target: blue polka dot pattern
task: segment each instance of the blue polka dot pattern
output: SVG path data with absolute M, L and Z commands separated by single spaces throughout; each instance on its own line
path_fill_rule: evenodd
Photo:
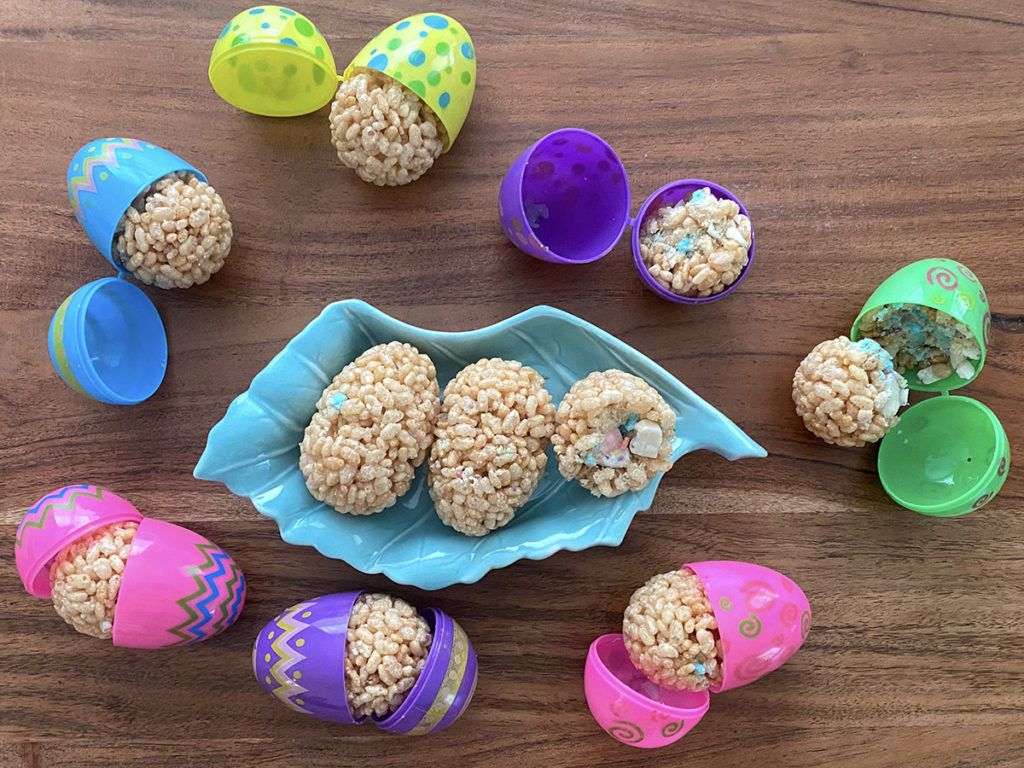
M 445 29 L 448 25 L 448 20 L 442 16 L 432 14 L 424 17 L 423 20 L 424 24 L 433 29 Z
M 407 20 L 405 20 L 396 25 L 396 29 L 398 30 L 402 30 L 410 26 L 411 22 Z
M 463 55 L 466 59 L 471 60 L 474 58 L 474 52 L 472 46 L 469 42 L 463 42 L 461 46 L 461 51 Z
M 388 58 L 386 54 L 380 53 L 372 57 L 367 63 L 368 67 L 382 71 L 386 69 L 388 65 Z
M 423 38 L 427 37 L 427 34 L 429 34 L 425 31 L 420 31 L 419 34 L 420 37 Z
M 224 28 L 218 37 L 218 39 L 222 38 L 227 34 L 230 29 L 231 25 L 231 22 L 229 21 Z
M 408 60 L 410 64 L 417 67 L 422 65 L 425 61 L 426 57 L 424 52 L 420 50 L 416 50 L 409 54 Z
M 439 97 L 438 102 L 442 108 L 447 108 L 451 98 L 449 92 L 443 92 Z
M 265 8 L 254 8 L 250 10 L 249 9 L 249 14 L 252 15 L 256 15 L 261 14 L 265 12 Z
M 293 39 L 289 37 L 284 37 L 280 39 L 280 43 L 287 45 L 297 47 L 297 42 Z
M 260 25 L 262 29 L 268 29 L 270 28 L 270 24 L 268 22 L 264 22 Z
M 279 8 L 279 9 L 281 13 L 287 15 L 292 16 L 296 15 L 296 12 L 292 10 L 283 7 Z

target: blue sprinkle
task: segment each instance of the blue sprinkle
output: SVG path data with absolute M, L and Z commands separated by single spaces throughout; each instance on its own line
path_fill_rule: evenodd
M 585 463 L 592 466 L 595 465 L 596 461 L 594 457 L 592 455 L 588 455 L 585 460 Z
M 252 15 L 256 15 L 261 14 L 265 12 L 265 8 L 254 8 L 250 10 L 249 9 L 249 14 Z
M 400 22 L 396 26 L 396 30 L 402 30 L 410 26 L 411 22 L 409 20 L 405 20 Z
M 636 425 L 640 419 L 639 414 L 631 414 L 628 418 L 624 425 L 627 431 L 631 431 L 634 430 Z
M 270 28 L 270 24 L 266 22 L 265 22 L 260 25 L 262 29 L 268 29 Z
M 443 16 L 431 14 L 424 17 L 423 22 L 426 25 L 434 29 L 445 29 L 448 25 L 448 20 Z
M 653 234 L 652 240 L 655 242 L 660 242 L 664 239 L 663 238 L 662 234 L 660 232 Z
M 461 51 L 463 55 L 466 59 L 471 60 L 474 58 L 474 54 L 472 46 L 469 42 L 463 42 L 461 46 Z
M 380 53 L 373 56 L 367 63 L 367 67 L 383 71 L 388 65 L 388 58 L 386 54 Z
M 675 247 L 677 251 L 681 253 L 692 250 L 693 242 L 695 238 L 695 235 L 690 235 L 677 243 Z
M 695 669 L 698 675 L 702 676 L 706 673 L 706 669 L 704 665 L 698 663 L 694 665 Z
M 408 60 L 410 64 L 417 67 L 422 65 L 425 61 L 426 57 L 424 52 L 420 50 L 416 50 L 409 54 Z
M 282 7 L 278 8 L 282 13 L 287 15 L 292 16 L 296 15 L 296 12 L 286 8 Z
M 450 94 L 447 92 L 443 92 L 439 97 L 438 101 L 440 106 L 445 109 L 449 105 L 450 101 Z
M 694 192 L 691 197 L 691 201 L 698 201 L 704 197 L 705 193 L 703 188 Z
M 280 43 L 287 45 L 297 47 L 297 42 L 291 38 L 285 37 L 280 39 Z
M 340 409 L 341 405 L 349 398 L 343 393 L 336 393 L 332 398 L 330 402 L 331 407 L 335 409 Z

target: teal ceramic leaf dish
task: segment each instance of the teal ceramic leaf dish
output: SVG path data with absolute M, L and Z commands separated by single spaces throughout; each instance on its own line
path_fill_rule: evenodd
M 285 542 L 314 547 L 326 557 L 342 560 L 364 573 L 382 573 L 395 582 L 430 590 L 477 581 L 489 571 L 523 559 L 542 559 L 564 549 L 576 551 L 598 545 L 618 546 L 636 513 L 650 506 L 662 476 L 656 477 L 644 490 L 609 499 L 599 498 L 560 477 L 551 449 L 546 473 L 534 495 L 508 525 L 482 538 L 465 537 L 440 523 L 426 488 L 426 463 L 420 467 L 411 490 L 391 508 L 373 516 L 341 515 L 309 495 L 298 465 L 299 443 L 324 388 L 342 368 L 370 346 L 395 340 L 411 343 L 433 359 L 442 388 L 463 367 L 486 356 L 516 359 L 537 369 L 557 404 L 571 385 L 591 372 L 615 367 L 641 376 L 656 388 L 678 415 L 673 460 L 697 449 L 709 449 L 731 459 L 766 456 L 766 452 L 734 424 L 657 364 L 606 332 L 566 312 L 541 305 L 484 329 L 454 333 L 424 330 L 399 322 L 364 302 L 349 300 L 329 305 L 254 378 L 248 391 L 238 396 L 208 435 L 207 446 L 194 471 L 196 478 L 223 482 L 233 493 L 250 499 L 258 511 L 276 521 Z

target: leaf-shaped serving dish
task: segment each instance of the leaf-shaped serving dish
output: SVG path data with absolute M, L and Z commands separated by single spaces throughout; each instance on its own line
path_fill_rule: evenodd
M 657 364 L 606 332 L 566 312 L 541 305 L 492 326 L 473 331 L 453 333 L 424 330 L 399 322 L 362 301 L 348 300 L 329 305 L 255 377 L 248 391 L 233 400 L 224 418 L 214 426 L 194 473 L 197 478 L 222 482 L 235 494 L 250 498 L 258 511 L 276 521 L 285 542 L 316 547 L 325 556 L 343 560 L 364 573 L 383 573 L 394 581 L 428 590 L 477 581 L 491 569 L 504 567 L 521 558 L 543 559 L 564 548 L 576 551 L 597 545 L 619 545 L 636 512 L 649 508 L 661 478 L 657 476 L 644 490 L 609 499 L 599 498 L 560 477 L 551 448 L 546 473 L 535 493 L 510 524 L 482 538 L 466 537 L 440 523 L 426 488 L 426 462 L 419 469 L 411 490 L 391 508 L 373 516 L 343 516 L 315 499 L 308 493 L 298 464 L 300 440 L 324 388 L 342 368 L 370 346 L 395 340 L 411 343 L 434 360 L 441 388 L 463 367 L 484 357 L 516 359 L 537 369 L 557 404 L 572 384 L 593 371 L 616 368 L 639 375 L 657 389 L 678 415 L 673 460 L 697 449 L 710 449 L 730 459 L 766 456 L 766 452 L 724 416 Z

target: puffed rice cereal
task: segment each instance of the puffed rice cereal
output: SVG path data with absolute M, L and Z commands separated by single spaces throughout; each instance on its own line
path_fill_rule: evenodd
M 651 680 L 662 687 L 677 690 L 701 691 L 722 681 L 722 648 L 717 625 L 709 600 L 699 579 L 690 569 L 683 569 L 653 577 L 633 594 L 623 617 L 623 640 L 632 663 Z
M 339 86 L 330 114 L 331 138 L 340 160 L 363 180 L 379 186 L 395 186 L 410 183 L 424 174 L 441 154 L 446 136 L 444 127 L 430 108 L 413 92 L 383 73 L 375 70 L 363 70 Z
M 707 187 L 694 192 L 689 201 L 681 200 L 674 205 L 660 208 L 656 214 L 647 216 L 643 223 L 639 242 L 641 255 L 651 275 L 665 288 L 682 296 L 703 298 L 719 293 L 736 281 L 748 263 L 748 252 L 751 241 L 751 223 L 733 200 L 716 198 Z
M 567 480 L 575 480 L 596 496 L 612 497 L 644 488 L 658 473 L 668 471 L 674 465 L 670 459 L 676 419 L 675 413 L 655 389 L 640 377 L 615 369 L 592 373 L 572 386 L 559 405 L 556 418 L 556 431 L 552 439 L 561 474 Z
M 94 531 L 76 540 L 57 555 L 51 566 L 50 575 L 53 603 L 57 613 L 78 632 L 103 639 L 111 639 L 118 594 L 124 570 L 138 526 L 137 522 L 122 522 L 112 524 Z
M 433 438 L 433 427 L 440 408 L 439 391 L 435 368 L 429 357 L 410 345 L 395 341 L 370 348 L 342 370 L 324 391 L 301 443 L 299 465 L 311 494 L 340 512 L 357 515 L 374 514 L 393 505 L 410 487 L 416 468 L 424 461 Z
M 545 452 L 554 429 L 555 409 L 542 377 L 533 369 L 518 362 L 495 358 L 481 360 L 461 370 L 446 386 L 441 413 L 435 430 L 436 440 L 431 451 L 428 482 L 437 513 L 442 522 L 466 535 L 481 536 L 509 523 L 535 490 L 543 474 L 547 459 Z
M 899 420 L 897 410 L 907 404 L 908 388 L 906 380 L 895 370 L 889 353 L 871 339 L 863 339 L 855 343 L 842 336 L 818 344 L 801 363 L 794 376 L 792 394 L 796 409 L 808 430 L 828 443 L 846 447 L 857 447 L 881 439 Z
M 143 283 L 164 288 L 184 288 L 204 283 L 223 266 L 230 250 L 233 232 L 231 222 L 220 195 L 208 184 L 191 173 L 182 171 L 163 177 L 138 196 L 122 217 L 115 233 L 115 254 L 127 270 Z
M 355 717 L 374 715 L 380 718 L 396 711 L 414 685 L 424 667 L 432 641 L 430 627 L 411 605 L 400 599 L 384 594 L 361 594 L 356 601 L 349 618 L 345 657 L 345 681 L 347 698 L 350 710 Z
M 935 308 L 914 304 L 895 304 L 881 307 L 867 313 L 859 322 L 859 331 L 866 337 L 874 339 L 892 356 L 894 366 L 901 374 L 908 370 L 915 371 L 922 384 L 930 384 L 947 378 L 954 373 L 964 379 L 970 379 L 976 370 L 973 361 L 980 361 L 981 351 L 979 342 L 966 326 L 950 315 Z

